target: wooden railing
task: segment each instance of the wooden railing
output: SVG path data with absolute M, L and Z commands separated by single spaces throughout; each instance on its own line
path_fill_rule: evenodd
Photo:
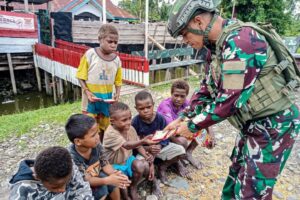
M 78 81 L 76 78 L 76 72 L 79 65 L 81 56 L 86 52 L 90 47 L 83 45 L 76 44 L 60 40 L 56 40 L 56 48 L 45 45 L 39 43 L 35 45 L 35 57 L 37 61 L 37 65 L 41 68 L 50 73 L 60 78 L 71 82 L 76 85 L 79 85 Z M 136 85 L 144 87 L 149 85 L 149 66 L 148 62 L 145 57 L 129 55 L 129 54 L 118 53 L 122 63 L 123 79 L 125 83 Z

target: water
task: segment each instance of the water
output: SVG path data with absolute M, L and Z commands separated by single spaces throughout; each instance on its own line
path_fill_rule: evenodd
M 16 113 L 20 113 L 26 111 L 49 107 L 55 105 L 53 100 L 53 96 L 49 96 L 44 93 L 34 92 L 30 92 L 20 95 L 12 96 L 8 98 L 0 98 L 0 115 L 6 115 Z

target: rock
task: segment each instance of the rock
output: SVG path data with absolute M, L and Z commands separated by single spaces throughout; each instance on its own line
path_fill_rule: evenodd
M 204 177 L 208 177 L 212 174 L 208 172 L 204 172 L 203 175 Z
M 288 186 L 287 190 L 290 191 L 291 191 L 295 188 L 294 187 L 290 185 L 291 186 Z
M 187 200 L 185 198 L 179 195 L 175 194 L 167 194 L 161 199 L 166 200 Z
M 148 194 L 147 193 L 145 190 L 142 190 L 140 193 L 141 196 L 144 197 Z
M 218 181 L 219 182 L 223 184 L 224 182 L 225 184 L 225 180 L 227 179 L 223 178 L 219 178 Z
M 174 187 L 168 187 L 168 189 L 164 192 L 167 193 L 174 194 L 178 193 L 178 189 Z
M 223 135 L 219 133 L 215 135 L 215 138 L 218 140 L 223 138 Z
M 287 200 L 299 200 L 299 197 L 293 196 L 289 196 L 288 195 Z
M 158 200 L 157 196 L 155 195 L 148 195 L 146 198 L 146 200 Z
M 210 154 L 211 150 L 207 149 L 204 149 L 204 153 L 206 154 Z
M 174 187 L 178 189 L 183 189 L 187 190 L 189 187 L 189 185 L 187 181 L 181 177 L 178 177 L 178 176 L 174 179 L 170 180 L 168 185 L 172 187 Z
M 24 90 L 31 89 L 33 87 L 30 83 L 22 82 L 21 84 L 21 88 Z
M 273 191 L 273 195 L 277 197 L 279 199 L 284 199 L 284 198 L 283 194 L 278 191 Z

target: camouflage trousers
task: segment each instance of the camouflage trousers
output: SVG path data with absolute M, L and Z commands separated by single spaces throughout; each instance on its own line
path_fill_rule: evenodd
M 292 107 L 276 114 L 259 120 L 248 123 L 243 129 L 237 139 L 231 156 L 232 164 L 229 169 L 229 174 L 223 188 L 222 195 L 222 200 L 233 199 L 261 200 L 263 199 L 268 200 L 272 199 L 272 192 L 278 176 L 281 173 L 290 154 L 296 138 L 300 130 L 300 118 L 298 109 L 294 104 Z

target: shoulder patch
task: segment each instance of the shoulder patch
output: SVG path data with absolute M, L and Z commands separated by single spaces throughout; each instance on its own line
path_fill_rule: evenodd
M 224 74 L 223 85 L 223 89 L 243 89 L 244 81 L 244 79 L 245 75 L 243 74 Z
M 246 62 L 244 61 L 225 61 L 223 64 L 223 70 L 245 70 L 246 66 Z

